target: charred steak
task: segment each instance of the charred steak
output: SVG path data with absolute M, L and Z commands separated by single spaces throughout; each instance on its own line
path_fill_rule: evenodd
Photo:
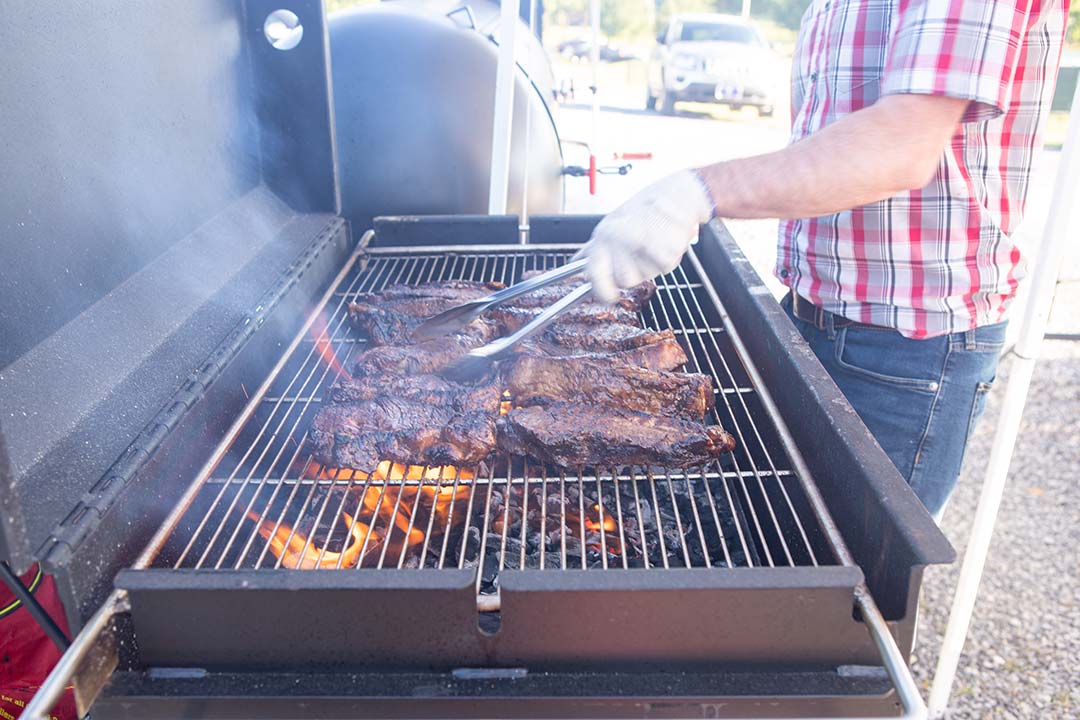
M 443 465 L 475 465 L 493 453 L 496 446 L 496 422 L 503 393 L 499 384 L 491 381 L 486 384 L 454 388 L 443 384 L 441 403 L 432 403 L 419 392 L 412 393 L 412 398 L 377 393 L 357 387 L 356 400 L 330 403 L 317 414 L 311 430 L 315 459 L 325 465 L 371 471 L 383 460 L 412 464 Z M 438 386 L 442 379 L 419 381 L 416 388 Z
M 680 467 L 705 463 L 735 448 L 735 438 L 718 426 L 707 426 L 684 417 L 666 417 L 617 408 L 570 403 L 556 403 L 541 407 L 515 408 L 499 420 L 499 447 L 505 451 L 527 455 L 559 467 L 596 466 L 634 464 L 649 466 Z
M 376 346 L 409 343 L 412 330 L 425 320 L 463 302 L 488 295 L 504 287 L 501 283 L 486 283 L 463 281 L 451 281 L 443 283 L 432 283 L 415 286 L 394 285 L 378 293 L 360 295 L 347 307 L 351 322 Z M 481 336 L 487 342 L 499 334 L 499 329 L 484 321 L 478 320 L 462 330 L 460 334 Z
M 704 375 L 650 370 L 613 361 L 613 356 L 590 356 L 555 358 L 522 352 L 504 366 L 502 374 L 515 406 L 546 405 L 561 402 L 570 402 L 621 408 L 655 414 L 678 414 L 701 421 L 714 404 L 711 379 Z
M 578 285 L 586 281 L 583 275 L 576 275 L 568 278 L 523 296 L 512 301 L 517 307 L 546 307 Z M 617 305 L 633 312 L 640 312 L 654 298 L 657 288 L 656 283 L 650 280 L 628 289 L 621 290 Z M 541 274 L 543 270 L 531 270 L 522 274 L 521 279 L 526 280 Z
M 490 311 L 460 331 L 442 338 L 413 344 L 410 333 L 424 320 L 459 303 L 498 291 L 502 284 L 459 281 L 390 286 L 378 293 L 360 295 L 349 307 L 350 319 L 372 345 L 351 361 L 352 376 L 333 385 L 310 430 L 315 459 L 326 465 L 371 471 L 382 461 L 434 465 L 477 465 L 497 450 L 525 454 L 559 466 L 626 464 L 681 466 L 704 462 L 734 447 L 734 439 L 720 428 L 701 423 L 715 401 L 708 376 L 672 372 L 689 361 L 671 330 L 655 331 L 642 328 L 638 313 L 657 291 L 651 282 L 625 292 L 614 307 L 586 301 L 527 343 L 495 373 L 477 384 L 460 385 L 435 374 L 450 361 L 529 322 L 548 304 L 582 280 L 577 277 Z M 512 390 L 516 407 L 504 418 L 499 414 L 504 389 Z

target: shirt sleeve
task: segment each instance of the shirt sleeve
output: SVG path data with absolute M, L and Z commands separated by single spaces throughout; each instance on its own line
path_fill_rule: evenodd
M 997 2 L 990 0 L 901 0 L 892 32 L 892 38 L 882 79 L 881 94 L 917 94 L 940 95 L 972 101 L 963 116 L 964 123 L 996 118 L 1007 109 L 1013 81 L 1020 56 L 1020 47 L 1026 33 L 1033 0 Z

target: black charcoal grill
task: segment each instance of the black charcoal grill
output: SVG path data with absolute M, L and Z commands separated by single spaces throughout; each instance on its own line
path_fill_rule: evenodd
M 496 457 L 477 468 L 382 467 L 370 475 L 315 465 L 308 452 L 306 431 L 329 386 L 363 344 L 342 314 L 350 296 L 394 283 L 457 278 L 515 281 L 524 271 L 562 263 L 588 237 L 597 217 L 533 217 L 523 246 L 516 217 L 383 218 L 365 235 L 340 215 L 320 3 L 288 3 L 306 29 L 301 44 L 284 52 L 267 43 L 262 29 L 274 3 L 191 3 L 148 14 L 117 3 L 72 3 L 50 17 L 54 45 L 42 47 L 20 32 L 3 39 L 21 52 L 12 68 L 24 101 L 0 111 L 5 136 L 19 138 L 0 196 L 4 218 L 17 218 L 5 248 L 0 432 L 1 554 L 19 572 L 39 560 L 55 577 L 77 638 L 42 694 L 42 704 L 73 677 L 78 701 L 98 718 L 253 717 L 701 717 L 874 716 L 918 713 L 917 692 L 903 666 L 911 647 L 922 568 L 953 559 L 949 545 L 775 303 L 720 223 L 711 224 L 641 317 L 647 327 L 673 329 L 691 359 L 689 369 L 711 375 L 717 395 L 716 418 L 740 443 L 734 454 L 706 466 L 678 469 L 627 466 L 557 471 L 522 457 Z M 50 135 L 64 167 L 33 160 L 33 141 L 59 97 L 32 82 L 38 70 L 56 78 L 68 109 Z M 81 40 L 110 33 L 132 38 L 128 56 Z M 179 62 L 186 80 L 162 87 L 157 74 Z M 20 6 L 6 28 L 23 28 L 41 14 Z M 136 201 L 111 193 L 118 177 Z
M 659 280 L 657 296 L 641 316 L 646 327 L 673 329 L 690 356 L 690 369 L 712 375 L 717 395 L 715 419 L 739 439 L 735 453 L 703 467 L 677 469 L 622 467 L 558 471 L 520 457 L 496 457 L 478 467 L 383 467 L 371 474 L 320 466 L 309 457 L 307 428 L 328 388 L 365 342 L 348 324 L 344 309 L 353 296 L 392 284 L 454 279 L 515 281 L 525 270 L 553 267 L 571 256 L 576 245 L 548 243 L 552 237 L 583 238 L 597 218 L 533 219 L 534 245 L 511 244 L 517 222 L 497 218 L 385 219 L 363 238 L 310 311 L 299 319 L 263 381 L 247 376 L 232 389 L 247 400 L 231 427 L 204 449 L 190 485 L 84 632 L 83 662 L 113 673 L 82 671 L 80 687 L 103 684 L 94 717 L 233 717 L 290 717 L 298 714 L 462 716 L 638 715 L 803 716 L 895 714 L 899 701 L 886 668 L 910 651 L 921 566 L 949 558 L 949 548 L 876 444 L 843 402 L 721 226 L 710 226 L 679 268 Z M 871 589 L 900 649 L 876 642 L 872 632 L 887 628 L 866 593 Z M 424 242 L 463 234 L 471 244 L 431 246 Z

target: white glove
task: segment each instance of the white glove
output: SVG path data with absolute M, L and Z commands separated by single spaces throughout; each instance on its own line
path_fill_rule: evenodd
M 709 221 L 714 213 L 713 203 L 703 182 L 694 171 L 685 170 L 667 177 L 645 188 L 609 214 L 597 225 L 590 240 L 580 253 L 589 259 L 586 272 L 593 285 L 593 294 L 603 302 L 614 303 L 619 299 L 619 288 L 629 288 L 674 269 L 693 240 L 697 237 L 700 225 Z

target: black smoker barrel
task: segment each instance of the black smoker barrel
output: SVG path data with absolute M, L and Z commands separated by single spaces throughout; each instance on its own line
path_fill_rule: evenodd
M 334 112 L 343 215 L 356 227 L 369 227 L 374 215 L 487 213 L 495 82 L 497 59 L 498 5 L 491 3 L 393 1 L 331 14 L 329 32 L 333 70 Z M 517 58 L 508 212 L 519 212 L 527 172 L 529 213 L 557 213 L 563 209 L 563 180 L 560 141 L 552 114 L 553 78 L 547 55 L 524 23 L 518 23 L 516 45 Z

